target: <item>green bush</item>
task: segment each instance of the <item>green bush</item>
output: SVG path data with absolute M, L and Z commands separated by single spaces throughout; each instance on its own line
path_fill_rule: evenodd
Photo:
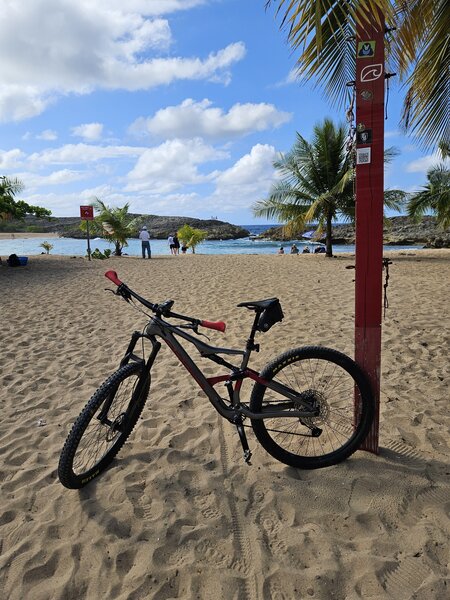
M 102 253 L 98 248 L 94 248 L 96 249 L 91 253 L 91 257 L 95 259 L 104 260 L 109 258 L 111 254 L 111 249 L 105 249 Z

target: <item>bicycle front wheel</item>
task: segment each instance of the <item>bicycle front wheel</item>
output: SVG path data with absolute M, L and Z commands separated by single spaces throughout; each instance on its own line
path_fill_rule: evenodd
M 374 404 L 369 383 L 365 375 L 355 362 L 347 356 L 335 350 L 322 347 L 310 346 L 291 350 L 279 356 L 266 366 L 260 374 L 266 381 L 276 381 L 294 390 L 303 401 L 316 408 L 317 415 L 303 418 L 281 417 L 252 421 L 252 426 L 259 443 L 276 459 L 295 468 L 312 469 L 330 466 L 340 462 L 352 454 L 363 442 L 370 428 L 374 413 Z M 275 409 L 280 402 L 286 403 L 286 397 L 257 382 L 253 389 L 250 401 L 250 409 L 254 412 L 259 412 L 264 408 Z M 295 403 L 291 410 L 300 410 L 304 408 L 303 403 Z M 355 390 L 359 397 L 357 416 L 355 409 Z
M 70 489 L 81 488 L 104 471 L 122 447 L 135 425 L 141 413 L 149 392 L 150 384 L 150 374 L 146 375 L 140 363 L 129 363 L 119 369 L 104 382 L 91 398 L 74 423 L 61 453 L 58 469 L 59 479 L 64 486 Z

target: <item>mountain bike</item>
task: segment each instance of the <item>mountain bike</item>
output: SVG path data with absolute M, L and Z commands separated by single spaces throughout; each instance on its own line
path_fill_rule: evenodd
M 212 346 L 199 338 L 199 327 L 224 332 L 227 326 L 223 321 L 213 322 L 173 313 L 173 299 L 155 305 L 139 295 L 119 279 L 116 271 L 108 271 L 105 276 L 117 286 L 113 293 L 143 312 L 148 319 L 143 330 L 134 332 L 118 369 L 95 392 L 74 423 L 62 450 L 58 468 L 59 479 L 65 487 L 75 489 L 83 487 L 106 469 L 122 447 L 138 421 L 151 388 L 151 371 L 163 342 L 167 345 L 191 375 L 220 415 L 236 427 L 242 447 L 245 462 L 249 463 L 252 456 L 245 431 L 244 420 L 249 419 L 256 438 L 267 452 L 282 463 L 299 469 L 314 469 L 337 464 L 355 452 L 365 439 L 373 420 L 374 406 L 370 385 L 365 374 L 353 360 L 341 352 L 321 346 L 307 346 L 289 350 L 273 359 L 259 373 L 248 366 L 252 352 L 259 352 L 260 346 L 255 341 L 256 334 L 266 332 L 285 317 L 277 297 L 241 303 L 237 305 L 255 313 L 250 333 L 243 350 Z M 180 342 L 180 338 L 194 346 L 201 356 L 226 369 L 226 373 L 207 378 Z M 254 382 L 249 401 L 241 400 L 241 386 L 247 378 Z M 138 340 L 148 348 L 148 358 L 135 353 Z M 224 391 L 221 395 L 215 388 L 222 383 Z M 169 323 L 167 319 L 176 319 L 178 324 Z

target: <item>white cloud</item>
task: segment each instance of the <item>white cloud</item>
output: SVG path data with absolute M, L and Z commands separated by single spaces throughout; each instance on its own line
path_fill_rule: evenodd
M 81 164 L 108 159 L 113 159 L 126 157 L 131 158 L 139 156 L 146 151 L 146 148 L 130 146 L 98 146 L 79 143 L 81 144 L 69 144 L 56 148 L 44 150 L 43 151 L 31 154 L 28 158 L 29 162 L 32 167 L 39 167 L 54 164 Z
M 299 82 L 301 78 L 298 74 L 298 70 L 296 67 L 292 68 L 284 79 L 274 84 L 272 87 L 277 88 L 283 87 L 294 84 Z
M 35 137 L 38 139 L 48 141 L 52 141 L 57 139 L 57 133 L 52 130 L 48 129 L 43 131 Z
M 263 180 L 265 182 L 272 181 L 274 174 L 273 162 L 277 154 L 275 147 L 265 144 L 258 144 L 253 146 L 250 152 L 242 157 L 230 168 L 222 173 L 217 179 L 218 188 L 247 186 L 248 185 L 253 186 Z
M 167 14 L 183 10 L 187 10 L 207 3 L 210 0 L 128 0 L 126 3 L 127 10 L 133 12 L 148 16 L 153 16 Z M 96 4 L 106 8 L 117 10 L 123 10 L 123 0 L 96 0 Z
M 26 182 L 26 190 L 29 192 L 36 188 L 47 186 L 62 185 L 76 181 L 82 180 L 90 177 L 90 173 L 83 172 L 66 169 L 62 169 L 45 175 L 40 175 L 28 172 L 17 173 L 16 175 L 21 181 Z
M 433 167 L 440 162 L 440 157 L 436 152 L 435 154 L 426 156 L 415 160 L 408 163 L 406 167 L 406 171 L 412 173 L 416 172 L 419 173 L 425 173 L 432 167 Z
M 96 141 L 100 139 L 102 135 L 103 131 L 103 124 L 99 123 L 90 123 L 88 124 L 83 124 L 72 128 L 72 135 L 74 136 L 81 137 L 87 141 Z
M 197 5 L 199 1 L 183 2 L 147 2 L 136 0 L 126 3 L 84 0 L 34 0 L 20 4 L 12 2 L 3 3 L 0 21 L 0 70 L 2 77 L 0 88 L 0 113 L 2 121 L 25 119 L 39 114 L 52 102 L 62 95 L 70 93 L 86 94 L 95 89 L 116 89 L 137 90 L 148 89 L 182 79 L 228 80 L 230 67 L 245 56 L 244 43 L 234 43 L 204 58 L 162 57 L 172 42 L 170 27 L 168 21 L 155 15 Z
M 200 138 L 195 139 L 187 140 L 178 139 L 167 141 L 159 146 L 147 149 L 139 158 L 135 166 L 128 174 L 128 184 L 125 191 L 141 191 L 145 189 L 153 193 L 167 194 L 177 190 L 182 186 L 202 183 L 211 180 L 212 174 L 205 175 L 199 172 L 198 165 L 212 161 L 227 158 L 228 154 L 204 143 Z
M 250 152 L 242 157 L 230 168 L 226 170 L 216 177 L 216 188 L 211 200 L 217 208 L 228 211 L 238 208 L 246 208 L 267 195 L 273 182 L 276 178 L 273 162 L 277 155 L 275 148 L 269 145 L 258 144 L 253 146 Z
M 131 200 L 132 212 L 144 214 L 157 214 L 169 216 L 177 216 L 181 215 L 186 216 L 194 216 L 202 214 L 201 209 L 199 213 L 198 210 L 202 206 L 203 202 L 197 193 L 171 193 L 163 195 L 159 194 L 153 194 L 147 190 L 142 194 L 134 194 Z
M 401 132 L 398 130 L 386 130 L 384 134 L 385 139 L 400 137 L 402 136 Z
M 34 85 L 0 83 L 0 122 L 17 121 L 33 117 L 43 112 L 55 99 L 49 92 Z M 0 68 L 3 68 L 3 62 L 7 60 L 5 55 L 0 55 Z M 1 37 L 1 26 L 0 28 L 0 39 Z M 0 43 L 0 53 L 1 51 L 1 41 Z M 21 65 L 17 65 L 19 69 Z
M 178 58 L 156 58 L 140 63 L 129 64 L 112 60 L 106 64 L 102 74 L 102 86 L 111 89 L 124 89 L 132 91 L 147 89 L 161 85 L 167 85 L 177 80 L 194 80 L 207 79 L 225 84 L 229 81 L 228 70 L 231 65 L 245 57 L 245 47 L 243 43 L 234 43 L 215 53 L 210 53 L 208 57 L 203 61 L 197 58 L 188 59 Z
M 180 105 L 167 107 L 156 112 L 154 116 L 147 119 L 141 118 L 135 121 L 130 128 L 131 133 L 149 133 L 156 136 L 165 138 L 182 137 L 187 138 L 197 136 L 207 139 L 216 139 L 243 136 L 255 131 L 260 131 L 278 127 L 292 119 L 290 113 L 279 111 L 272 104 L 260 103 L 234 104 L 226 114 L 222 109 L 213 107 L 211 101 L 207 99 L 197 102 L 192 99 L 186 99 Z
M 7 151 L 0 150 L 0 169 L 15 169 L 21 166 L 26 156 L 27 155 L 18 148 Z
M 27 203 L 50 209 L 52 212 L 52 216 L 79 216 L 79 205 L 88 204 L 92 201 L 93 197 L 99 197 L 105 200 L 110 205 L 122 206 L 129 200 L 126 196 L 115 192 L 109 185 L 102 185 L 97 187 L 87 188 L 81 191 L 66 193 L 48 193 L 42 194 L 38 193 L 34 193 L 27 195 L 23 193 L 22 197 Z

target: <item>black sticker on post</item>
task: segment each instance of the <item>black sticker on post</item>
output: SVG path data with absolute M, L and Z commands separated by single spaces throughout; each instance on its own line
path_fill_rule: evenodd
M 358 144 L 364 144 L 371 143 L 372 141 L 372 130 L 370 129 L 366 129 L 362 131 L 357 131 L 356 136 L 356 140 Z

